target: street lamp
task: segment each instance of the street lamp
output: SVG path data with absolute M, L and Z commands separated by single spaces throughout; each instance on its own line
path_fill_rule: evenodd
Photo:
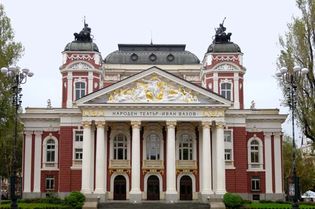
M 294 209 L 298 209 L 299 207 L 298 199 L 299 191 L 299 186 L 298 179 L 296 171 L 296 156 L 295 133 L 295 120 L 296 98 L 296 92 L 298 83 L 301 78 L 309 72 L 310 71 L 306 68 L 301 69 L 301 67 L 299 66 L 295 66 L 294 65 L 293 70 L 289 70 L 285 67 L 282 67 L 279 72 L 276 73 L 276 76 L 281 79 L 282 79 L 284 85 L 287 89 L 289 93 L 288 95 L 289 103 L 288 102 L 290 110 L 291 108 L 292 126 L 292 142 L 293 146 L 292 161 L 292 166 L 291 181 L 289 185 L 289 194 L 292 198 L 293 196 L 292 208 Z
M 12 209 L 16 209 L 19 207 L 17 206 L 16 187 L 17 168 L 16 151 L 17 140 L 18 130 L 17 131 L 18 124 L 18 111 L 20 107 L 22 102 L 21 97 L 22 99 L 22 95 L 21 93 L 22 91 L 21 84 L 25 84 L 27 80 L 27 77 L 32 77 L 34 74 L 28 69 L 22 69 L 22 70 L 18 67 L 11 67 L 7 68 L 2 66 L 1 71 L 1 72 L 7 76 L 13 79 L 12 91 L 13 93 L 13 105 L 15 109 L 15 119 L 13 148 L 12 159 L 12 172 L 10 178 L 10 189 L 11 203 L 11 207 Z

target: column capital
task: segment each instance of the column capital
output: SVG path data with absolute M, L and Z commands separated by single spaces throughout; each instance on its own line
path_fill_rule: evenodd
M 97 128 L 100 128 L 105 126 L 106 124 L 106 122 L 104 121 L 96 121 L 95 124 Z
M 216 122 L 216 128 L 222 128 L 223 130 L 225 123 L 223 122 Z
M 272 132 L 264 132 L 264 134 L 263 132 L 264 136 L 268 136 L 270 137 L 275 134 Z
M 201 125 L 202 125 L 203 128 L 210 128 L 211 126 L 211 122 L 209 121 L 202 121 Z
M 84 128 L 88 128 L 91 127 L 91 121 L 82 121 L 82 124 Z
M 43 133 L 43 131 L 34 131 L 34 134 L 37 135 L 42 135 Z
M 132 128 L 140 128 L 141 122 L 142 121 L 131 121 L 131 124 Z
M 27 136 L 31 136 L 33 133 L 33 131 L 24 131 L 24 134 Z
M 175 128 L 176 124 L 176 121 L 166 121 L 166 123 L 167 127 L 171 128 Z

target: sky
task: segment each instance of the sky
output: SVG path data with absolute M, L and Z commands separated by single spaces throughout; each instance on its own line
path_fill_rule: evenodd
M 279 37 L 285 34 L 288 23 L 292 22 L 293 15 L 298 17 L 299 13 L 294 0 L 159 0 L 105 0 L 101 1 L 95 0 L 84 1 L 80 0 L 47 0 L 43 1 L 37 0 L 0 0 L 4 6 L 6 14 L 11 20 L 11 24 L 15 34 L 15 40 L 21 42 L 25 49 L 24 55 L 16 64 L 22 68 L 29 68 L 35 75 L 23 85 L 23 107 L 46 107 L 49 98 L 53 107 L 61 107 L 61 75 L 59 71 L 62 60 L 61 54 L 66 44 L 74 40 L 73 32 L 80 32 L 83 27 L 84 15 L 94 37 L 94 41 L 98 46 L 103 58 L 118 48 L 117 44 L 121 43 L 128 44 L 149 44 L 152 38 L 153 44 L 186 44 L 186 50 L 196 54 L 201 61 L 205 53 L 212 41 L 215 30 L 226 16 L 224 25 L 227 29 L 226 32 L 232 32 L 231 41 L 238 44 L 244 54 L 243 59 L 246 70 L 244 85 L 245 108 L 249 108 L 252 100 L 254 100 L 257 108 L 278 108 L 283 113 L 287 113 L 288 109 L 281 104 L 283 99 L 280 89 L 275 78 L 277 58 L 280 52 Z M 290 134 L 290 124 L 288 120 L 284 125 L 284 132 Z

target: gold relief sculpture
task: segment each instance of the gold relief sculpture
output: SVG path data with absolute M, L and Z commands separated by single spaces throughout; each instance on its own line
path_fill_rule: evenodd
M 105 116 L 105 110 L 83 110 L 83 111 L 82 115 L 85 116 L 95 117 L 100 116 Z
M 109 95 L 108 99 L 108 103 L 125 102 L 168 102 L 189 103 L 194 103 L 199 102 L 198 98 L 191 90 L 187 90 L 183 87 L 177 87 L 165 82 L 160 79 L 156 74 L 149 79 L 143 79 L 137 82 L 132 86 L 126 87 L 122 89 L 116 90 Z
M 223 117 L 224 115 L 224 111 L 222 110 L 213 110 L 211 111 L 204 111 L 203 114 L 204 116 L 209 117 Z

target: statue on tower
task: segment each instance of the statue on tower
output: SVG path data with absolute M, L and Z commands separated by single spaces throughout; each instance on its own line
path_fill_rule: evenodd
M 75 41 L 82 42 L 92 42 L 91 33 L 91 28 L 87 26 L 89 25 L 85 23 L 85 19 L 84 21 L 84 28 L 79 32 L 81 33 L 74 33 L 75 39 Z
M 230 42 L 230 38 L 232 34 L 233 33 L 230 33 L 226 34 L 226 27 L 224 27 L 224 22 L 226 18 L 226 16 L 221 24 L 220 22 L 219 28 L 214 29 L 216 30 L 215 38 L 213 42 L 216 43 L 226 43 Z

